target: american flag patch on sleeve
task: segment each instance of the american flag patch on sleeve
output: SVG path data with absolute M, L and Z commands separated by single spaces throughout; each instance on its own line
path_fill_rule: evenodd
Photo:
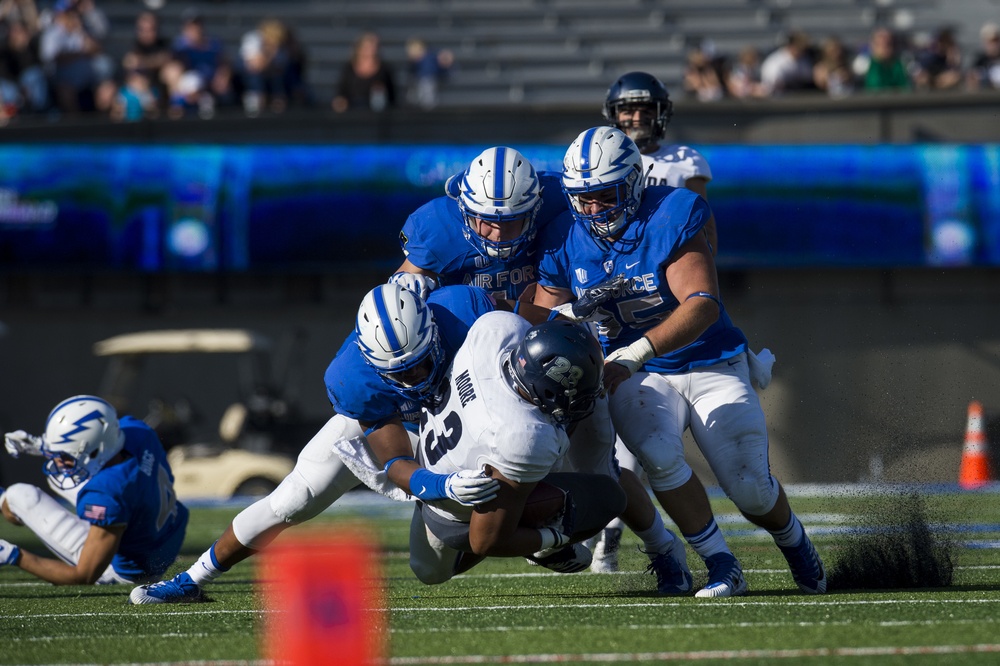
M 91 520 L 105 520 L 107 513 L 107 507 L 98 505 L 86 504 L 84 512 L 84 517 Z

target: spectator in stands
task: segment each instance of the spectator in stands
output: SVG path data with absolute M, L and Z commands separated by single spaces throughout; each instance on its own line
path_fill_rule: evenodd
M 33 37 L 38 34 L 40 27 L 38 10 L 34 0 L 0 0 L 0 22 L 4 22 L 8 24 L 19 23 L 23 24 L 29 35 Z
M 153 12 L 145 11 L 139 14 L 135 20 L 134 37 L 132 45 L 122 58 L 122 69 L 127 72 L 137 72 L 143 75 L 152 85 L 154 91 L 158 97 L 164 97 L 167 88 L 161 83 L 161 70 L 172 57 L 172 53 L 169 40 L 160 33 L 158 17 Z
M 355 42 L 350 60 L 343 65 L 335 95 L 332 101 L 332 109 L 337 112 L 361 109 L 380 111 L 395 105 L 396 99 L 396 91 L 393 75 L 388 65 L 380 57 L 380 38 L 376 33 L 368 31 L 361 34 Z
M 885 27 L 878 27 L 873 32 L 870 38 L 867 53 L 861 52 L 854 62 L 854 72 L 862 77 L 864 91 L 911 90 L 912 86 L 895 33 Z
M 110 115 L 113 120 L 132 122 L 147 118 L 152 118 L 159 115 L 159 103 L 158 94 L 149 77 L 144 71 L 137 69 L 125 71 L 123 84 L 119 89 L 111 104 Z
M 751 45 L 742 48 L 736 60 L 727 70 L 725 81 L 728 94 L 732 97 L 739 99 L 750 99 L 766 97 L 768 93 L 761 80 L 761 65 L 760 54 L 757 48 Z
M 722 63 L 721 59 L 714 57 L 714 48 L 709 44 L 702 44 L 689 51 L 683 79 L 684 90 L 690 96 L 702 102 L 715 101 L 724 98 L 726 90 L 723 84 Z
M 412 38 L 406 42 L 409 77 L 408 102 L 412 105 L 425 109 L 430 109 L 436 106 L 438 102 L 438 89 L 447 77 L 454 63 L 454 53 L 448 49 L 430 49 L 422 39 Z
M 967 85 L 970 90 L 977 90 L 1000 89 L 1000 24 L 989 22 L 983 25 L 980 31 L 981 49 L 977 54 L 967 74 Z
M 962 51 L 955 38 L 953 29 L 946 27 L 938 30 L 928 44 L 917 51 L 914 62 L 913 80 L 916 88 L 924 90 L 954 90 L 962 85 L 964 77 Z
M 793 31 L 785 39 L 783 45 L 772 52 L 763 60 L 761 67 L 761 80 L 769 95 L 779 96 L 787 93 L 815 89 L 813 78 L 813 62 L 809 37 L 802 31 Z
M 24 22 L 17 20 L 9 21 L 6 37 L 0 49 L 0 83 L 4 88 L 4 100 L 16 103 L 16 112 L 43 112 L 49 108 L 50 101 L 48 80 L 45 75 L 39 53 L 39 39 L 37 33 L 32 34 Z
M 856 90 L 856 79 L 851 66 L 851 60 L 846 48 L 841 40 L 834 36 L 829 36 L 822 41 L 817 61 L 813 69 L 814 86 L 831 97 L 847 97 Z
M 97 108 L 99 104 L 98 88 L 109 83 L 113 79 L 114 65 L 109 56 L 103 52 L 101 42 L 107 32 L 107 19 L 91 0 L 59 0 L 54 7 L 53 22 L 42 31 L 40 39 L 40 57 L 45 66 L 59 109 L 68 114 Z
M 285 47 L 289 57 L 288 66 L 285 72 L 285 85 L 286 95 L 290 104 L 301 106 L 311 106 L 314 101 L 312 90 L 306 80 L 307 64 L 307 56 L 305 47 L 299 39 L 294 27 L 286 24 Z
M 172 45 L 173 58 L 182 65 L 185 99 L 196 94 L 198 113 L 203 117 L 211 117 L 216 107 L 235 104 L 235 92 L 233 84 L 232 68 L 226 56 L 223 44 L 219 39 L 207 33 L 204 26 L 204 18 L 198 10 L 190 8 L 182 12 L 182 25 L 180 34 L 175 38 Z M 198 91 L 192 91 L 196 86 Z
M 245 112 L 252 117 L 258 115 L 264 105 L 277 113 L 284 111 L 287 105 L 288 93 L 287 85 L 291 56 L 287 49 L 287 30 L 284 24 L 276 19 L 265 19 L 253 30 L 245 34 L 241 40 L 239 72 L 243 88 L 242 102 Z

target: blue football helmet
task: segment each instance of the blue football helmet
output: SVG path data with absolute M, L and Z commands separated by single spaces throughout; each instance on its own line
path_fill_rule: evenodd
M 393 282 L 373 288 L 364 298 L 357 314 L 356 327 L 359 348 L 365 361 L 371 365 L 388 386 L 408 399 L 420 401 L 432 397 L 436 392 L 446 371 L 446 364 L 438 330 L 429 306 L 415 293 Z
M 609 88 L 602 111 L 611 126 L 618 128 L 629 135 L 641 150 L 663 138 L 667 126 L 673 114 L 673 105 L 667 89 L 661 81 L 654 76 L 645 72 L 635 71 L 622 75 Z M 646 107 L 649 113 L 647 122 L 639 124 L 629 121 L 622 123 L 619 119 L 619 114 L 622 108 Z
M 99 397 L 88 395 L 80 395 L 66 399 L 53 409 L 47 419 L 41 450 L 47 461 L 44 467 L 44 472 L 56 486 L 64 490 L 73 488 L 87 481 L 123 449 L 124 435 L 120 430 L 116 410 L 107 402 Z
M 539 179 L 531 163 L 515 149 L 500 146 L 487 149 L 473 160 L 468 168 L 457 181 L 451 180 L 446 186 L 446 191 L 458 189 L 457 201 L 466 225 L 464 231 L 466 238 L 485 256 L 507 260 L 518 254 L 535 236 L 535 218 L 542 202 Z M 495 241 L 484 238 L 479 232 L 479 220 L 491 224 L 511 228 L 519 232 L 512 239 Z
M 596 239 L 607 240 L 626 227 L 640 206 L 645 182 L 641 155 L 637 146 L 626 134 L 617 128 L 602 126 L 583 131 L 573 142 L 565 154 L 562 186 L 575 219 L 586 226 Z M 609 194 L 608 205 L 598 213 L 587 213 L 580 197 L 593 197 L 599 194 Z
M 527 396 L 542 412 L 550 415 L 560 424 L 568 424 L 583 419 L 593 411 L 596 399 L 603 393 L 604 357 L 600 344 L 594 336 L 582 325 L 563 320 L 552 320 L 535 326 L 528 330 L 520 343 L 513 348 L 503 364 L 505 375 L 511 387 Z

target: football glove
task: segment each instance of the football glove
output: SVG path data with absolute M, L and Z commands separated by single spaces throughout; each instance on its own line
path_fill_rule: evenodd
M 463 470 L 448 475 L 445 484 L 447 496 L 465 506 L 473 506 L 484 503 L 496 498 L 499 482 L 489 477 L 482 471 L 470 470 Z
M 388 283 L 394 283 L 415 293 L 424 299 L 435 289 L 439 286 L 438 280 L 431 276 L 400 271 L 394 274 L 389 278 Z
M 643 336 L 639 339 L 627 346 L 617 349 L 607 356 L 606 362 L 614 362 L 626 368 L 631 376 L 643 366 L 648 361 L 656 355 L 652 344 L 647 337 Z
M 12 457 L 17 458 L 23 453 L 28 455 L 41 456 L 42 443 L 42 438 L 29 434 L 22 430 L 5 433 L 5 446 L 6 450 Z
M 616 290 L 620 290 L 626 281 L 624 274 L 619 274 L 586 290 L 575 300 L 558 306 L 552 309 L 575 322 L 595 322 L 607 319 L 608 313 L 600 310 L 600 306 L 611 298 Z
M 7 565 L 17 565 L 21 555 L 20 548 L 16 545 L 0 538 L 0 566 Z
M 547 525 L 539 530 L 542 537 L 542 549 L 536 553 L 534 557 L 544 557 L 553 553 L 564 547 L 568 544 L 575 529 L 576 515 L 575 504 L 570 494 L 564 490 L 565 499 L 562 511 Z

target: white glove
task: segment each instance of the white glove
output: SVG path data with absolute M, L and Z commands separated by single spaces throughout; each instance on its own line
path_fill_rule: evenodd
M 0 566 L 7 565 L 16 565 L 21 556 L 20 548 L 16 545 L 0 538 Z
M 7 451 L 12 457 L 17 458 L 23 453 L 30 455 L 38 456 L 42 455 L 42 438 L 37 436 L 32 435 L 22 430 L 5 433 L 5 447 Z
M 400 271 L 392 275 L 387 282 L 397 284 L 419 295 L 422 299 L 426 299 L 429 294 L 439 286 L 437 279 L 431 276 Z
M 765 348 L 756 354 L 748 348 L 747 350 L 748 362 L 751 382 L 756 384 L 760 389 L 765 389 L 771 381 L 771 370 L 776 358 L 770 350 Z
M 449 498 L 454 500 L 465 506 L 473 506 L 484 503 L 496 498 L 499 482 L 489 477 L 482 471 L 470 470 L 463 470 L 448 475 L 445 482 L 445 489 Z
M 649 339 L 643 336 L 629 345 L 618 349 L 607 356 L 606 361 L 616 363 L 624 367 L 628 370 L 630 376 L 640 369 L 646 362 L 656 356 L 653 346 Z

